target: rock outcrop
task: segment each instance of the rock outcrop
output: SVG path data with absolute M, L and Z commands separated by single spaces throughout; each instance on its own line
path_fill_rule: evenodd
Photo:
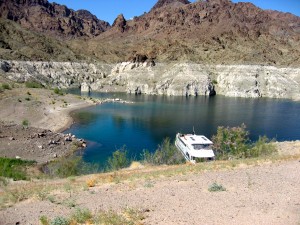
M 13 80 L 17 82 L 36 81 L 41 83 L 42 85 L 46 86 L 64 88 L 70 88 L 74 87 L 78 88 L 84 86 L 84 91 L 87 91 L 86 85 L 87 87 L 90 83 L 94 83 L 98 80 L 102 79 L 107 76 L 110 72 L 112 66 L 107 64 L 91 64 L 87 63 L 65 62 L 50 62 L 16 61 L 6 61 L 0 60 L 0 64 L 2 71 L 7 78 Z
M 118 31 L 122 33 L 125 31 L 127 22 L 124 17 L 123 14 L 120 14 L 115 20 L 112 26 L 112 29 L 118 32 Z
M 184 5 L 189 4 L 191 3 L 187 0 L 157 0 L 159 1 L 155 4 L 151 10 L 155 10 L 162 7 L 169 6 L 167 7 L 173 6 L 178 7 Z
M 59 62 L 42 62 L 0 61 L 1 72 L 7 78 L 15 81 L 22 82 L 29 80 L 35 80 L 47 86 L 66 88 L 74 87 L 79 88 L 84 92 L 95 91 L 112 91 L 116 90 L 136 94 L 164 95 L 181 96 L 213 95 L 217 94 L 233 97 L 260 98 L 260 97 L 281 98 L 287 98 L 296 100 L 300 100 L 300 68 L 279 68 L 272 66 L 248 65 L 206 65 L 191 63 L 158 63 L 153 67 L 146 62 L 125 62 L 117 64 L 98 64 Z
M 216 90 L 218 94 L 222 94 L 226 96 L 235 97 L 250 97 L 255 98 L 260 97 L 281 98 L 285 98 L 296 99 L 300 100 L 300 68 L 277 68 L 273 66 L 266 66 L 244 65 L 236 65 L 226 66 L 220 65 L 215 67 L 216 79 L 217 83 Z

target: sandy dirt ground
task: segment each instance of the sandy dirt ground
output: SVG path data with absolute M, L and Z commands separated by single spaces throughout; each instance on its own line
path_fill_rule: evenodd
M 52 90 L 42 89 L 16 88 L 0 93 L 0 102 L 1 106 L 0 115 L 1 121 L 10 122 L 21 125 L 24 120 L 28 120 L 29 126 L 39 128 L 50 130 L 54 132 L 61 131 L 71 125 L 72 119 L 69 115 L 71 111 L 81 108 L 93 105 L 91 101 L 81 99 L 79 96 L 69 95 L 57 95 Z
M 163 225 L 178 224 L 236 225 L 296 225 L 300 223 L 300 160 L 287 161 L 271 163 L 271 162 L 253 166 L 242 166 L 235 168 L 216 171 L 208 171 L 172 176 L 163 176 L 159 178 L 130 180 L 117 183 L 99 184 L 92 188 L 75 190 L 71 197 L 67 192 L 55 192 L 52 196 L 52 201 L 44 200 L 30 199 L 0 211 L 0 224 L 38 224 L 41 216 L 45 215 L 49 218 L 60 216 L 66 217 L 74 212 L 76 208 L 88 208 L 94 213 L 104 210 L 112 210 L 119 212 L 126 208 L 135 209 L 143 211 L 145 218 L 141 224 L 159 224 Z M 207 190 L 214 181 L 221 185 L 227 190 L 220 192 L 211 192 Z M 70 207 L 60 203 L 71 199 L 75 207 Z
M 14 88 L 0 93 L 0 103 L 1 107 L 0 114 L 0 156 L 13 158 L 20 157 L 21 159 L 34 160 L 40 164 L 65 155 L 75 150 L 73 145 L 79 140 L 76 138 L 70 138 L 66 142 L 66 136 L 58 132 L 63 130 L 72 124 L 73 120 L 70 116 L 70 112 L 83 107 L 87 107 L 94 104 L 90 101 L 84 100 L 77 96 L 69 95 L 61 95 L 55 94 L 52 90 L 42 89 Z M 24 121 L 28 121 L 28 126 L 24 126 Z

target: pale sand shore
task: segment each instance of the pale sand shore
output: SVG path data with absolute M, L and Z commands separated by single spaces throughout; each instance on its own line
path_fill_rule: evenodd
M 1 121 L 6 122 L 10 122 L 16 124 L 22 124 L 23 120 L 28 120 L 30 126 L 33 127 L 50 130 L 54 132 L 60 132 L 68 128 L 72 124 L 73 120 L 70 114 L 73 111 L 82 108 L 94 105 L 93 101 L 84 100 L 78 96 L 70 95 L 65 95 L 61 96 L 53 93 L 53 91 L 45 89 L 35 89 L 17 88 L 0 94 L 0 102 L 1 106 L 0 115 Z
M 61 96 L 56 94 L 51 90 L 43 89 L 14 88 L 0 93 L 0 157 L 7 157 L 12 158 L 19 157 L 23 159 L 36 161 L 39 164 L 43 164 L 56 158 L 65 156 L 74 152 L 74 142 L 78 140 L 75 138 L 70 141 L 65 141 L 64 134 L 57 133 L 66 129 L 72 124 L 73 120 L 69 113 L 75 110 L 94 105 L 93 101 L 81 99 L 81 97 L 72 95 L 65 95 Z M 25 129 L 22 124 L 25 120 L 29 122 L 29 127 Z M 42 134 L 42 137 L 37 134 Z M 51 144 L 53 142 L 56 144 Z

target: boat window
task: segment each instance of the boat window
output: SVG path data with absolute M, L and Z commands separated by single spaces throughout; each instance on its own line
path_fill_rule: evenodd
M 211 149 L 211 145 L 207 144 L 193 144 L 193 148 L 196 150 L 207 149 Z

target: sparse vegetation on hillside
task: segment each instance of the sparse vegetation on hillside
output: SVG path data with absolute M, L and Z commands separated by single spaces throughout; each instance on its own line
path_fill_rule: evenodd
M 3 90 L 11 90 L 12 88 L 8 83 L 4 83 L 1 85 Z
M 83 161 L 81 156 L 72 156 L 68 157 L 62 157 L 48 164 L 46 167 L 47 174 L 52 177 L 59 177 L 63 178 L 68 177 L 81 175 L 86 174 L 95 173 L 99 171 L 99 169 L 98 165 L 86 163 Z
M 60 89 L 56 87 L 55 89 L 54 87 L 54 93 L 60 95 L 64 95 L 65 93 Z
M 25 81 L 25 86 L 28 88 L 43 88 L 43 85 L 35 81 L 27 81 L 26 83 Z
M 28 161 L 19 159 L 1 158 L 0 159 L 0 177 L 12 178 L 14 180 L 26 180 L 30 175 L 26 173 L 26 168 L 31 166 L 35 165 L 35 162 L 33 161 Z
M 67 225 L 84 224 L 88 224 L 121 225 L 119 224 L 126 225 L 135 225 L 142 224 L 142 221 L 146 218 L 140 210 L 130 209 L 131 208 L 126 209 L 121 213 L 117 213 L 111 210 L 109 211 L 102 211 L 94 214 L 88 209 L 83 209 L 77 208 L 70 218 L 60 216 L 56 217 L 52 220 L 50 220 L 45 216 L 40 216 L 40 222 L 44 225 Z

